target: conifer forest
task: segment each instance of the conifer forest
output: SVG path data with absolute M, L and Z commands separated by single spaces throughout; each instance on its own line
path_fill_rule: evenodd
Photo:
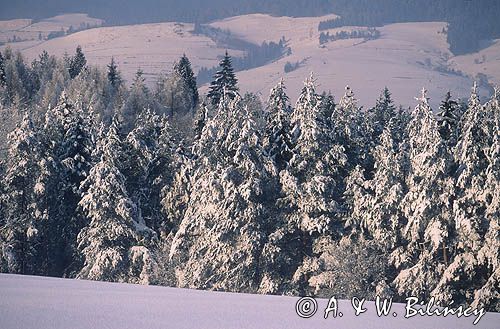
M 404 108 L 393 102 L 390 91 L 382 85 L 380 95 L 371 108 L 358 106 L 356 86 L 346 86 L 343 96 L 320 91 L 313 74 L 306 76 L 298 100 L 292 103 L 287 95 L 286 80 L 281 80 L 264 98 L 240 90 L 230 55 L 226 52 L 206 94 L 199 92 L 196 77 L 187 54 L 180 57 L 167 75 L 161 75 L 153 86 L 147 85 L 142 71 L 138 70 L 133 81 L 126 84 L 113 57 L 106 68 L 88 64 L 84 52 L 79 46 L 74 53 L 58 58 L 44 52 L 30 64 L 21 53 L 7 48 L 0 52 L 0 272 L 260 294 L 349 298 L 357 295 L 373 301 L 377 295 L 403 302 L 407 296 L 434 297 L 438 303 L 484 307 L 489 311 L 500 312 L 500 88 L 488 99 L 481 99 L 474 83 L 468 99 L 456 99 L 453 90 L 444 95 L 439 108 L 431 108 L 426 89 L 415 88 L 414 108 Z

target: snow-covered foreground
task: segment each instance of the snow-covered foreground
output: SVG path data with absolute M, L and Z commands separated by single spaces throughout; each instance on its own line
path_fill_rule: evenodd
M 295 312 L 295 304 L 299 298 L 210 292 L 160 287 L 122 284 L 1 274 L 0 279 L 0 328 L 5 329 L 113 328 L 125 329 L 130 328 L 162 328 L 202 328 L 206 329 L 282 328 L 292 329 L 297 328 L 397 328 L 425 329 L 466 328 L 497 328 L 500 321 L 500 314 L 487 313 L 476 326 L 472 325 L 473 317 L 457 319 L 456 317 L 416 317 L 409 319 L 404 318 L 404 305 L 394 305 L 391 311 L 400 314 L 396 317 L 377 317 L 373 303 L 366 303 L 367 312 L 357 317 L 353 315 L 354 311 L 349 301 L 340 301 L 338 308 L 345 316 L 325 320 L 322 316 L 327 304 L 327 300 L 319 300 L 318 312 L 312 318 L 306 319 L 299 318 Z

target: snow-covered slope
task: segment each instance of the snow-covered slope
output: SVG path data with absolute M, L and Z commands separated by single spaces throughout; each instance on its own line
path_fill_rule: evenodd
M 291 55 L 261 67 L 237 73 L 242 91 L 259 92 L 264 100 L 270 90 L 283 75 L 293 102 L 301 89 L 303 80 L 313 71 L 316 75 L 320 90 L 331 90 L 338 100 L 342 95 L 347 84 L 352 87 L 362 105 L 372 106 L 384 86 L 389 87 L 397 103 L 413 107 L 415 103 L 414 99 L 424 85 L 429 91 L 432 106 L 436 107 L 447 91 L 452 90 L 455 97 L 468 97 L 473 79 L 477 73 L 485 73 L 492 83 L 500 83 L 500 46 L 498 40 L 477 54 L 455 57 L 451 54 L 443 30 L 447 23 L 439 22 L 391 24 L 380 28 L 381 37 L 375 40 L 354 39 L 334 41 L 321 46 L 319 40 L 318 22 L 332 18 L 336 15 L 303 18 L 277 17 L 261 14 L 254 14 L 229 18 L 211 23 L 213 27 L 230 30 L 233 35 L 256 44 L 266 41 L 277 41 L 284 35 L 292 51 Z M 34 59 L 44 49 L 50 53 L 60 56 L 66 52 L 72 54 L 77 45 L 81 45 L 90 63 L 104 66 L 114 56 L 126 80 L 131 81 L 137 69 L 141 68 L 152 86 L 158 73 L 168 71 L 175 60 L 185 52 L 193 63 L 196 72 L 201 66 L 210 67 L 217 65 L 219 56 L 223 55 L 225 49 L 218 46 L 209 37 L 192 35 L 193 24 L 160 23 L 97 28 L 42 42 L 32 41 L 12 43 L 11 47 L 22 50 L 28 59 Z M 297 70 L 285 74 L 284 67 L 287 62 L 301 64 Z M 344 30 L 351 30 L 352 26 L 330 30 L 330 34 Z M 231 56 L 243 56 L 240 51 L 230 50 Z M 7 26 L 26 24 L 20 21 L 3 24 Z
M 287 39 L 293 54 L 278 61 L 256 69 L 238 73 L 242 89 L 256 91 L 266 95 L 269 89 L 278 82 L 281 76 L 285 76 L 285 81 L 292 99 L 296 98 L 301 89 L 304 78 L 314 71 L 321 90 L 331 90 L 338 100 L 343 94 L 346 84 L 350 85 L 358 96 L 361 104 L 372 105 L 384 86 L 389 87 L 397 103 L 414 106 L 413 99 L 424 85 L 430 92 L 431 104 L 437 105 L 447 91 L 451 89 L 456 97 L 468 97 L 473 80 L 466 77 L 451 73 L 442 72 L 448 65 L 448 60 L 453 56 L 446 41 L 446 35 L 441 32 L 447 23 L 440 22 L 392 24 L 379 28 L 381 35 L 380 39 L 367 41 L 360 39 L 341 40 L 327 43 L 323 48 L 319 44 L 319 34 L 317 22 L 326 18 L 298 18 L 278 17 L 256 14 L 235 17 L 211 24 L 222 29 L 228 29 L 243 39 L 257 43 L 267 40 L 278 39 L 283 35 Z M 304 62 L 298 70 L 285 74 L 284 67 L 286 62 Z M 348 27 L 330 30 L 329 33 L 352 29 Z M 500 56 L 500 50 L 495 52 Z
M 495 84 L 500 84 L 500 39 L 492 41 L 488 46 L 476 53 L 454 57 L 451 61 L 451 65 L 452 65 L 470 74 L 475 75 L 482 73 L 486 75 L 489 81 Z
M 366 303 L 367 313 L 355 317 L 349 301 L 339 302 L 339 311 L 343 312 L 343 317 L 324 319 L 322 315 L 328 301 L 319 299 L 318 312 L 312 318 L 306 319 L 299 318 L 294 311 L 298 298 L 209 292 L 159 287 L 23 276 L 1 274 L 0 279 L 0 329 L 53 329 L 104 328 L 131 329 L 141 328 L 156 329 L 181 328 L 225 329 L 270 328 L 274 329 L 285 328 L 289 329 L 302 328 L 341 328 L 345 329 L 366 328 L 456 329 L 465 328 L 472 328 L 472 318 L 440 317 L 418 317 L 404 319 L 404 305 L 394 305 L 391 311 L 398 313 L 398 317 L 377 317 L 373 303 Z M 500 320 L 500 315 L 487 313 L 474 328 L 496 328 Z
M 60 15 L 45 19 L 35 22 L 30 19 L 19 19 L 3 21 L 0 21 L 0 42 L 6 42 L 15 36 L 17 39 L 24 40 L 24 45 L 29 44 L 31 45 L 40 43 L 39 35 L 45 39 L 49 33 L 61 31 L 61 30 L 66 31 L 71 27 L 76 30 L 103 25 L 103 21 L 100 19 L 90 17 L 86 14 L 76 13 L 74 14 L 68 14 Z
M 14 49 L 20 49 L 29 60 L 37 57 L 44 49 L 55 56 L 62 56 L 66 53 L 73 54 L 77 46 L 81 45 L 89 63 L 103 66 L 108 65 L 113 55 L 126 81 L 131 82 L 137 70 L 141 68 L 151 84 L 155 81 L 154 76 L 161 72 L 166 72 L 170 70 L 174 61 L 179 59 L 185 52 L 190 58 L 196 72 L 201 66 L 211 67 L 218 64 L 217 56 L 223 54 L 223 49 L 218 49 L 213 41 L 207 37 L 194 35 L 190 32 L 194 29 L 193 24 L 169 23 L 157 23 L 125 26 L 96 28 L 79 32 L 63 37 L 57 38 L 33 45 L 33 43 L 13 43 L 9 45 Z M 232 51 L 233 55 L 241 55 L 241 52 Z

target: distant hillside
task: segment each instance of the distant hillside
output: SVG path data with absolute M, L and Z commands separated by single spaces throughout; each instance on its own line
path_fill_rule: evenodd
M 100 1 L 96 0 L 79 1 L 73 0 L 22 0 L 16 1 L 0 0 L 0 19 L 30 18 L 39 19 L 69 12 L 82 12 L 105 20 L 110 25 L 121 25 L 170 21 L 191 22 L 207 22 L 212 20 L 253 13 L 266 13 L 271 15 L 304 17 L 309 16 L 320 16 L 332 13 L 341 15 L 342 19 L 334 23 L 335 27 L 342 25 L 380 26 L 391 23 L 425 21 L 449 21 L 448 41 L 454 54 L 463 54 L 473 52 L 480 49 L 482 39 L 494 39 L 500 37 L 500 24 L 497 18 L 500 16 L 500 1 L 496 0 L 333 0 L 216 0 L 209 1 L 195 0 L 176 1 L 172 0 L 145 0 L 139 1 L 117 0 Z

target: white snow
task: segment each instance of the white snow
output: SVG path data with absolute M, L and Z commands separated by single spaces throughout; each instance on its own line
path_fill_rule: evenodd
M 73 55 L 78 44 L 81 46 L 89 63 L 105 67 L 114 56 L 115 61 L 127 82 L 131 83 L 137 70 L 142 69 L 150 87 L 155 82 L 158 74 L 170 71 L 174 62 L 178 60 L 184 52 L 190 59 L 196 73 L 202 66 L 213 67 L 219 63 L 217 56 L 223 54 L 224 50 L 217 47 L 215 43 L 208 37 L 194 35 L 190 32 L 194 29 L 194 24 L 172 23 L 158 23 L 156 24 L 147 24 L 97 28 L 81 31 L 70 35 L 41 42 L 30 41 L 13 43 L 8 44 L 11 48 L 20 50 L 30 61 L 38 56 L 45 49 L 49 54 L 61 57 L 66 53 Z M 230 55 L 241 56 L 242 52 L 233 50 Z
M 278 83 L 283 75 L 292 104 L 300 92 L 305 78 L 313 71 L 319 85 L 318 90 L 331 90 L 338 101 L 343 94 L 345 85 L 350 85 L 359 97 L 360 105 L 372 106 L 385 85 L 392 93 L 396 103 L 414 107 L 413 99 L 424 85 L 430 91 L 431 105 L 435 108 L 448 90 L 452 91 L 455 97 L 469 97 L 472 79 L 454 74 L 438 72 L 437 67 L 451 67 L 462 71 L 467 75 L 473 75 L 477 73 L 468 66 L 455 63 L 446 40 L 446 35 L 441 32 L 447 23 L 441 22 L 403 23 L 387 25 L 378 29 L 381 33 L 381 38 L 365 42 L 361 39 L 342 40 L 326 43 L 323 48 L 319 44 L 318 22 L 333 17 L 289 18 L 256 14 L 235 17 L 211 24 L 216 27 L 229 30 L 241 38 L 259 44 L 264 41 L 277 40 L 284 35 L 292 50 L 292 55 L 259 68 L 237 73 L 241 89 L 259 92 L 266 98 L 268 90 Z M 285 74 L 284 67 L 286 62 L 294 63 L 306 61 L 299 69 Z M 500 57 L 500 46 L 496 46 L 486 58 Z M 494 70 L 488 75 L 498 78 L 491 81 L 499 81 L 500 70 Z M 329 30 L 330 34 L 343 30 L 350 31 L 352 26 Z
M 199 291 L 171 288 L 39 277 L 0 274 L 0 329 L 54 329 L 105 328 L 134 329 L 138 328 L 159 329 L 173 328 L 177 329 L 188 328 L 218 329 L 283 328 L 291 329 L 300 328 L 340 328 L 344 329 L 367 328 L 455 329 L 466 328 L 489 329 L 498 328 L 500 314 L 487 313 L 476 326 L 471 325 L 474 318 L 438 317 L 416 317 L 409 319 L 404 318 L 404 305 L 394 305 L 391 311 L 395 311 L 399 316 L 377 317 L 374 303 L 366 303 L 367 312 L 355 318 L 353 309 L 349 301 L 339 301 L 339 311 L 345 315 L 341 317 L 324 319 L 323 315 L 328 300 L 319 300 L 318 312 L 312 318 L 306 319 L 299 318 L 294 311 L 298 298 Z
M 292 51 L 291 55 L 261 67 L 236 73 L 242 90 L 260 93 L 263 100 L 267 98 L 269 90 L 283 77 L 293 104 L 302 88 L 304 80 L 313 70 L 319 84 L 318 91 L 331 90 L 338 101 L 348 83 L 359 97 L 360 105 L 372 106 L 384 86 L 388 86 L 397 104 L 415 107 L 414 97 L 424 85 L 429 91 L 430 104 L 435 109 L 449 89 L 453 92 L 453 96 L 468 98 L 473 78 L 479 73 L 485 73 L 492 83 L 500 83 L 500 41 L 496 40 L 476 54 L 455 57 L 450 51 L 443 30 L 447 23 L 441 22 L 397 23 L 380 27 L 381 38 L 365 42 L 361 39 L 338 40 L 319 46 L 318 22 L 336 17 L 333 15 L 301 18 L 275 17 L 263 14 L 253 14 L 233 17 L 211 23 L 215 27 L 230 30 L 233 35 L 257 44 L 267 41 L 278 41 L 283 35 L 288 41 Z M 170 71 L 173 62 L 184 53 L 190 58 L 196 73 L 202 66 L 211 67 L 218 64 L 217 56 L 223 55 L 226 48 L 218 47 L 209 37 L 192 35 L 193 25 L 182 23 L 159 23 L 97 28 L 42 42 L 36 41 L 17 42 L 9 44 L 12 48 L 22 50 L 29 60 L 36 58 L 45 48 L 50 54 L 61 56 L 66 52 L 72 55 L 77 45 L 81 45 L 89 63 L 105 66 L 113 55 L 125 79 L 130 83 L 137 69 L 141 68 L 145 73 L 148 83 L 152 85 L 158 73 Z M 0 36 L 4 25 L 7 30 L 13 26 L 21 26 L 27 22 L 19 20 L 0 22 Z M 303 62 L 299 69 L 285 74 L 283 66 L 287 63 Z M 68 20 L 78 21 L 81 17 L 59 18 L 58 25 L 67 24 Z M 343 30 L 352 30 L 353 26 L 329 30 L 330 34 Z M 447 68 L 462 71 L 465 76 L 446 72 Z M 230 56 L 242 56 L 242 51 L 230 50 Z M 39 30 L 48 23 L 40 22 Z M 207 85 L 200 88 L 205 93 Z
M 89 27 L 101 26 L 103 24 L 103 20 L 90 17 L 86 14 L 76 13 L 74 14 L 66 14 L 44 19 L 34 23 L 31 19 L 17 19 L 4 21 L 0 21 L 0 42 L 6 42 L 15 35 L 18 39 L 25 40 L 31 40 L 20 43 L 25 46 L 28 44 L 39 44 L 38 37 L 40 33 L 44 39 L 51 32 L 57 32 L 62 30 L 67 31 L 72 26 L 74 30 Z M 12 47 L 18 46 L 15 42 Z

